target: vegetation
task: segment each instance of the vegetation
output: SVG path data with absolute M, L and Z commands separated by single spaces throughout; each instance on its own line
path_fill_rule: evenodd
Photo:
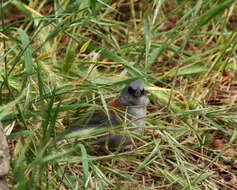
M 212 189 L 236 189 L 237 153 L 236 84 L 237 58 L 237 4 L 235 0 L 200 0 L 196 1 L 188 0 L 83 0 L 36 1 L 32 0 L 1 0 L 0 55 L 0 116 L 11 148 L 11 171 L 8 179 L 12 189 L 173 189 Z M 146 87 L 151 102 L 146 120 L 147 124 L 143 135 L 135 137 L 134 144 L 123 151 L 100 155 L 93 144 L 95 136 L 101 135 L 101 131 L 93 131 L 87 130 L 73 138 L 59 140 L 59 136 L 75 121 L 84 119 L 95 110 L 101 109 L 106 112 L 108 108 L 107 103 L 117 97 L 120 89 L 131 80 L 140 78 L 146 80 Z

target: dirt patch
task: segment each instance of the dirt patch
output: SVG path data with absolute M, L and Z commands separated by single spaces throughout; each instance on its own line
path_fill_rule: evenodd
M 6 190 L 8 189 L 7 180 L 6 182 L 6 177 L 8 173 L 10 165 L 9 164 L 9 153 L 8 146 L 3 130 L 1 122 L 0 123 L 0 189 L 2 190 Z

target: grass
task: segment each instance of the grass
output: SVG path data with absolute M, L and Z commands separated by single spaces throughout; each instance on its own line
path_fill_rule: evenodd
M 233 0 L 219 1 L 207 0 L 203 1 L 177 0 L 168 1 L 164 0 L 118 1 L 107 0 L 35 1 L 1 0 L 0 53 L 0 118 L 4 125 L 11 151 L 11 171 L 9 175 L 10 189 L 184 189 L 236 189 L 236 145 L 236 91 L 235 86 L 237 35 L 236 19 L 237 3 Z M 146 119 L 147 123 L 144 134 L 136 137 L 133 147 L 128 147 L 126 151 L 111 153 L 107 155 L 99 155 L 93 144 L 94 138 L 104 131 L 87 131 L 75 138 L 70 138 L 57 141 L 58 137 L 75 121 L 86 119 L 91 112 L 100 109 L 107 110 L 107 103 L 118 95 L 120 89 L 131 79 L 145 79 L 150 100 L 149 113 Z

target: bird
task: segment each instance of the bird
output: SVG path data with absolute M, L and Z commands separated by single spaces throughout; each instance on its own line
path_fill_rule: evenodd
M 109 104 L 108 106 L 111 111 L 107 114 L 100 111 L 95 113 L 82 125 L 78 124 L 74 125 L 69 129 L 69 133 L 74 132 L 79 132 L 84 129 L 103 128 L 111 129 L 113 132 L 108 135 L 100 137 L 97 142 L 99 146 L 107 149 L 108 150 L 117 150 L 123 148 L 123 147 L 132 143 L 131 137 L 123 129 L 124 124 L 133 126 L 132 130 L 137 132 L 141 132 L 141 128 L 145 126 L 145 122 L 144 118 L 147 113 L 147 106 L 149 103 L 149 99 L 146 92 L 144 88 L 144 84 L 142 80 L 134 80 L 129 83 L 122 89 L 120 94 L 116 101 Z M 120 126 L 119 130 L 112 130 L 116 128 L 115 126 Z

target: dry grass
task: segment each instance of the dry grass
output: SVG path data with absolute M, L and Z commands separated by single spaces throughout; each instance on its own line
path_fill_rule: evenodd
M 93 0 L 77 1 L 26 1 L 8 0 L 1 4 L 0 53 L 0 118 L 4 124 L 10 145 L 12 158 L 11 162 L 12 170 L 8 179 L 12 189 L 168 189 L 236 189 L 237 162 L 236 115 L 236 47 L 236 21 L 237 5 L 234 0 L 218 1 L 189 1 L 147 0 L 115 1 L 109 0 L 97 1 Z M 151 102 L 146 120 L 147 124 L 143 136 L 137 136 L 132 146 L 127 147 L 125 151 L 101 155 L 93 144 L 93 139 L 102 131 L 85 131 L 84 135 L 79 134 L 77 138 L 65 139 L 55 143 L 62 132 L 76 120 L 85 118 L 95 110 L 106 108 L 106 103 L 116 98 L 120 89 L 128 79 L 144 78 Z

